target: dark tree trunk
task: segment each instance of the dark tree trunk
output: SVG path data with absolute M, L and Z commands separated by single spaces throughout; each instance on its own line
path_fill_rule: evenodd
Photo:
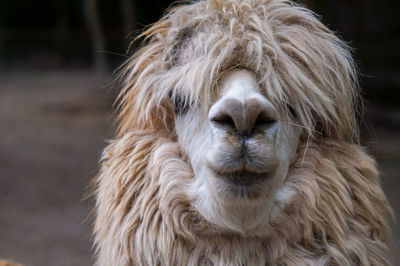
M 94 67 L 97 72 L 105 72 L 107 69 L 107 65 L 105 53 L 105 38 L 101 26 L 99 13 L 97 0 L 84 0 L 85 8 L 85 13 L 86 17 L 87 27 L 92 39 L 92 44 L 94 60 Z
M 123 17 L 123 22 L 122 20 L 123 25 L 124 35 L 127 45 L 129 45 L 131 41 L 131 39 L 135 37 L 134 31 L 135 33 L 136 29 L 136 22 L 137 24 L 136 9 L 135 0 L 122 0 L 121 5 Z

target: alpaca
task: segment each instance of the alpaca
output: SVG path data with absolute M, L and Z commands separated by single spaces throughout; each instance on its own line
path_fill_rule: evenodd
M 126 62 L 121 73 L 122 89 L 119 96 L 119 117 L 116 135 L 103 152 L 100 172 L 95 181 L 96 215 L 94 230 L 97 265 L 390 265 L 388 217 L 391 211 L 381 187 L 375 161 L 359 143 L 356 117 L 359 101 L 356 69 L 347 46 L 318 20 L 314 14 L 305 8 L 288 0 L 206 0 L 177 6 L 144 32 L 145 45 Z
M 24 266 L 21 264 L 16 264 L 13 262 L 0 259 L 0 266 Z

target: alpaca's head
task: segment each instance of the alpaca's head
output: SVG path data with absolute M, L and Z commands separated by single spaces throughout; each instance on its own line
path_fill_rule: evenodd
M 353 141 L 357 133 L 353 103 L 355 94 L 355 70 L 346 46 L 309 11 L 288 1 L 278 0 L 208 0 L 175 8 L 143 34 L 149 42 L 127 62 L 123 77 L 125 82 L 121 96 L 120 135 L 131 130 L 147 130 L 165 136 L 178 143 L 181 151 L 180 157 L 190 168 L 193 174 L 188 186 L 183 187 L 192 205 L 202 217 L 222 230 L 259 234 L 281 205 L 290 199 L 292 191 L 285 187 L 285 180 L 291 170 L 291 164 L 298 156 L 298 144 L 325 139 L 341 141 Z

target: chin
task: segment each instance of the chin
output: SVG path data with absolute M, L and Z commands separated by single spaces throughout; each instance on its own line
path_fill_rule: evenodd
M 190 197 L 194 199 L 194 205 L 201 216 L 213 225 L 215 230 L 223 232 L 233 232 L 248 236 L 255 235 L 259 236 L 268 234 L 270 230 L 269 222 L 279 211 L 284 202 L 289 199 L 290 193 L 283 193 L 285 189 L 284 182 L 285 177 L 288 171 L 287 167 L 283 166 L 263 173 L 249 172 L 221 172 L 208 167 L 199 173 L 193 182 Z

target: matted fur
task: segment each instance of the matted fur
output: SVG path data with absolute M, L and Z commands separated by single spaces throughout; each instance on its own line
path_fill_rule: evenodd
M 95 231 L 96 261 L 98 265 L 390 265 L 387 214 L 391 212 L 381 188 L 375 162 L 358 143 L 358 132 L 355 117 L 357 94 L 356 74 L 348 48 L 309 11 L 288 1 L 276 0 L 209 0 L 176 7 L 144 33 L 147 43 L 126 63 L 122 76 L 124 84 L 120 96 L 119 128 L 116 139 L 112 140 L 103 153 L 102 166 L 96 185 L 96 216 Z M 266 96 L 277 108 L 280 119 L 304 128 L 295 161 L 290 166 L 284 185 L 292 197 L 276 199 L 273 218 L 262 234 L 248 235 L 222 230 L 206 221 L 192 205 L 195 200 L 186 193 L 193 179 L 193 171 L 176 139 L 172 98 L 180 96 L 180 104 L 187 108 L 196 106 L 207 111 L 218 88 L 218 80 L 222 73 L 237 67 L 249 69 L 255 73 Z

